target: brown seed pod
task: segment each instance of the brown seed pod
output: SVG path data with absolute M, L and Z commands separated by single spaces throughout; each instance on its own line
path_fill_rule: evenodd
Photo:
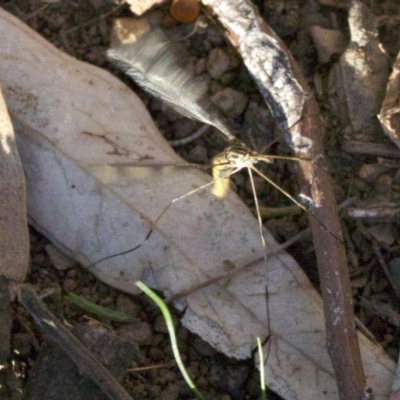
M 197 18 L 200 12 L 200 6 L 198 0 L 172 0 L 170 11 L 173 18 L 179 22 L 187 23 L 192 22 Z

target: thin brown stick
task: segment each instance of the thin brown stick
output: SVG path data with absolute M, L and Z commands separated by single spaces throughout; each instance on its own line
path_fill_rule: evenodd
M 86 347 L 60 322 L 55 317 L 47 308 L 33 289 L 28 285 L 21 285 L 20 289 L 20 301 L 34 319 L 36 323 L 51 340 L 59 345 L 74 362 L 81 374 L 95 382 L 108 398 L 114 400 L 133 400 L 122 386 Z
M 324 159 L 322 141 L 324 132 L 317 104 L 298 66 L 283 43 L 262 19 L 249 0 L 203 0 L 204 4 L 210 6 L 228 32 L 233 45 L 237 48 L 277 121 L 278 127 L 284 131 L 292 126 L 289 139 L 290 144 L 297 157 L 311 159 L 315 162 L 300 161 L 298 176 L 302 194 L 311 200 L 315 217 L 310 219 L 317 259 L 324 307 L 328 350 L 334 367 L 340 399 L 361 399 L 365 390 L 366 383 L 355 326 L 350 283 L 344 246 L 342 241 L 336 239 L 342 236 L 332 184 L 328 174 L 320 168 L 316 168 L 316 161 Z M 318 221 L 322 222 L 324 229 Z
M 263 257 L 259 258 L 239 267 L 237 267 L 228 260 L 223 261 L 229 265 L 233 265 L 235 268 L 223 274 L 217 276 L 199 284 L 193 286 L 185 290 L 171 296 L 165 299 L 165 303 L 169 303 L 206 287 L 210 285 L 215 284 L 223 280 L 229 279 L 241 272 L 250 269 L 254 266 L 259 264 Z M 275 255 L 286 249 L 309 234 L 309 227 L 301 232 L 289 239 L 284 243 L 280 245 L 275 248 L 268 251 L 267 256 Z

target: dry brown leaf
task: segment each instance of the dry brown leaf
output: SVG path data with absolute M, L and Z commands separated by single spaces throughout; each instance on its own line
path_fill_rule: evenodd
M 332 108 L 340 120 L 343 126 L 347 126 L 348 132 L 362 132 L 365 137 L 368 127 L 372 133 L 375 129 L 375 121 L 383 100 L 386 85 L 389 74 L 389 58 L 382 48 L 379 41 L 375 18 L 368 8 L 359 1 L 353 1 L 349 11 L 348 19 L 350 28 L 351 40 L 346 50 L 342 55 L 338 63 L 332 68 L 329 79 L 330 91 L 330 100 Z
M 12 281 L 22 282 L 25 278 L 28 269 L 29 261 L 29 239 L 26 206 L 26 199 L 24 174 L 15 142 L 14 132 L 3 96 L 0 90 L 0 192 L 1 196 L 0 203 L 0 275 Z
M 10 282 L 22 282 L 25 278 L 29 264 L 29 239 L 26 206 L 26 198 L 24 174 L 15 141 L 14 131 L 11 122 L 0 86 L 0 367 L 4 368 L 7 364 L 10 356 L 10 338 L 12 322 L 12 314 L 10 303 L 11 297 Z

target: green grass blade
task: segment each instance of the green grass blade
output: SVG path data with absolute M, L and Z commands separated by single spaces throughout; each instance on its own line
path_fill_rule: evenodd
M 204 396 L 198 391 L 195 385 L 191 379 L 185 368 L 180 355 L 177 343 L 175 331 L 171 314 L 165 302 L 154 292 L 150 289 L 141 281 L 137 281 L 135 284 L 149 297 L 155 302 L 160 309 L 163 315 L 166 322 L 171 342 L 174 357 L 180 370 L 182 375 L 189 386 L 200 400 L 206 400 Z
M 127 314 L 122 312 L 111 310 L 93 303 L 83 298 L 72 292 L 68 292 L 68 296 L 72 302 L 74 304 L 84 310 L 103 318 L 107 318 L 108 319 L 116 322 L 120 322 L 124 323 L 133 322 L 135 319 Z

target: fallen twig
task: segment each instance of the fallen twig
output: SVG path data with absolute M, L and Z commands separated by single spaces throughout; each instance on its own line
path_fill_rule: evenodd
M 20 301 L 29 312 L 34 319 L 37 325 L 56 343 L 60 346 L 75 363 L 81 374 L 95 382 L 110 399 L 121 400 L 132 400 L 125 390 L 110 373 L 84 345 L 60 322 L 55 317 L 47 308 L 34 290 L 34 289 L 27 285 L 20 286 Z

